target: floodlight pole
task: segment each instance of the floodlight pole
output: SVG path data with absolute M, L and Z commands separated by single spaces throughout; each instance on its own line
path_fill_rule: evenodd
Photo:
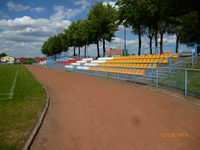
M 124 47 L 125 57 L 126 55 L 126 27 L 124 25 Z

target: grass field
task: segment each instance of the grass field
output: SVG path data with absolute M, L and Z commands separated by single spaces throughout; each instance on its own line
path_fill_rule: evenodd
M 0 65 L 0 150 L 7 149 L 20 149 L 28 137 L 33 127 L 36 123 L 41 112 L 42 111 L 46 101 L 46 91 L 36 80 L 30 73 L 23 65 Z
M 177 89 L 183 91 L 185 90 L 185 72 L 186 71 L 182 70 L 175 73 L 175 74 L 170 77 L 168 77 L 159 81 L 159 85 L 173 89 Z M 187 75 L 188 78 L 187 83 L 187 92 L 195 96 L 196 96 L 200 97 L 200 71 L 194 71 L 188 70 Z M 192 67 L 194 69 L 200 69 L 200 63 Z

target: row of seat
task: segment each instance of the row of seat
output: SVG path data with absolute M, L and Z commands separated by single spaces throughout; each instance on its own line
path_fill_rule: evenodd
M 119 65 L 113 64 L 99 64 L 98 68 L 99 67 L 111 67 L 118 68 L 116 67 L 123 68 L 139 68 L 148 69 L 152 69 L 152 66 L 154 70 L 155 69 L 157 68 L 157 64 L 152 64 L 154 65 L 150 64 L 117 64 Z
M 163 54 L 159 55 L 161 54 L 155 55 L 157 54 L 149 55 L 138 55 L 126 56 L 122 56 L 114 57 L 115 60 L 126 59 L 142 59 L 149 58 L 152 59 L 150 58 L 158 59 L 162 59 L 167 58 L 171 56 L 172 57 L 173 56 L 174 57 L 178 57 L 178 55 L 172 56 L 175 54 L 171 53 L 165 53 L 167 54 Z
M 98 68 L 94 67 L 90 67 L 90 70 L 95 71 L 110 72 L 115 73 L 126 74 L 130 74 L 134 75 L 132 74 L 143 76 L 145 73 L 145 71 L 140 69 L 124 69 L 110 68 L 106 68 L 96 67 Z
M 159 59 L 129 59 L 125 60 L 107 60 L 106 63 L 157 63 L 155 62 L 162 63 L 167 63 L 170 61 L 167 59 L 163 59 L 165 60 Z
M 81 61 L 83 59 L 71 59 L 67 61 L 60 62 L 60 64 L 69 65 L 72 63 L 76 63 L 77 61 Z

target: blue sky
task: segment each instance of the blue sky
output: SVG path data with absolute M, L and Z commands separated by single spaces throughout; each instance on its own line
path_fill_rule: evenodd
M 49 37 L 53 35 L 61 32 L 70 25 L 72 21 L 77 21 L 78 19 L 82 19 L 87 18 L 87 14 L 91 7 L 91 5 L 96 3 L 96 0 L 46 0 L 10 0 L 0 0 L 0 53 L 4 52 L 11 56 L 18 57 L 30 57 L 43 56 L 40 50 L 43 43 Z M 121 25 L 115 35 L 116 36 L 111 43 L 106 43 L 106 49 L 113 48 L 119 49 L 123 48 L 123 28 Z M 131 33 L 131 29 L 127 29 L 127 48 L 130 50 L 137 49 L 138 43 L 137 36 Z M 175 36 L 167 36 L 163 39 L 166 44 L 175 43 Z M 94 56 L 96 55 L 96 45 L 90 45 L 88 49 L 89 55 Z M 148 39 L 143 35 L 143 45 L 144 47 L 148 46 Z M 114 6 L 115 0 L 105 1 L 106 0 L 101 0 L 104 4 L 109 3 Z M 101 52 L 102 54 L 102 42 L 100 45 Z M 69 52 L 72 53 L 71 47 Z M 83 54 L 83 49 L 80 53 Z

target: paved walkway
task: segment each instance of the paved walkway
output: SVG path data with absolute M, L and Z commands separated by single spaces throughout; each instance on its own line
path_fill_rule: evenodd
M 141 88 L 132 84 L 125 83 L 115 80 L 100 78 L 72 73 L 34 66 L 26 66 L 47 88 L 50 94 L 50 107 L 43 124 L 31 148 L 33 150 L 196 150 L 200 149 L 200 107 L 193 104 L 187 103 L 170 96 L 165 95 L 153 92 L 149 90 Z

